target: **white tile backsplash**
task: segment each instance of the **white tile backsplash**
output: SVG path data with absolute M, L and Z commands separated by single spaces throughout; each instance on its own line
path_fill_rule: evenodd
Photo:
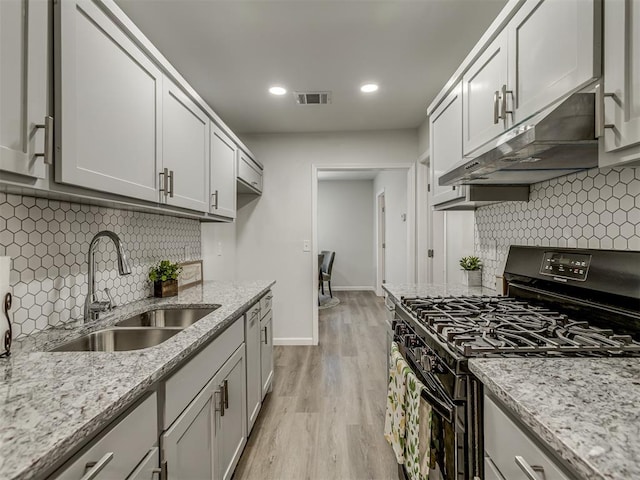
M 532 185 L 529 202 L 507 202 L 481 207 L 475 211 L 475 252 L 483 261 L 483 285 L 493 285 L 495 276 L 502 273 L 510 244 L 630 250 L 640 250 L 640 168 L 595 169 L 558 178 Z M 491 251 L 497 243 L 497 256 Z
M 0 254 L 12 257 L 11 281 L 14 300 L 12 307 L 15 337 L 20 337 L 81 316 L 87 289 L 87 253 L 90 241 L 100 230 L 112 230 L 120 236 L 130 260 L 132 275 L 118 276 L 115 249 L 112 242 L 102 239 L 97 251 L 97 289 L 101 291 L 108 287 L 116 304 L 123 304 L 147 297 L 151 292 L 147 276 L 149 267 L 161 259 L 177 261 L 201 258 L 200 222 L 194 220 L 44 199 L 0 193 Z

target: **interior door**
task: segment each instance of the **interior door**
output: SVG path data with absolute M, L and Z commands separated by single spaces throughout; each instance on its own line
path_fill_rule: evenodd
M 385 208 L 385 195 L 383 191 L 377 197 L 377 216 L 378 220 L 377 241 L 377 273 L 376 292 L 378 296 L 383 296 L 382 284 L 386 281 L 385 277 L 386 255 L 386 231 Z

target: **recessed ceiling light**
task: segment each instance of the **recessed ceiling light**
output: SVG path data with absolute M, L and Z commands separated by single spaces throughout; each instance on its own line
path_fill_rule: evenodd
M 274 86 L 269 88 L 269 92 L 274 95 L 283 95 L 287 93 L 287 91 L 285 88 L 278 86 Z
M 360 89 L 363 93 L 370 93 L 374 92 L 378 90 L 378 85 L 373 83 L 369 83 L 361 86 Z

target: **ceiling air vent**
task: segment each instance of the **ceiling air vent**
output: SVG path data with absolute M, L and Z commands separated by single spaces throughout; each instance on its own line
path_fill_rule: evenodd
M 331 92 L 294 92 L 294 95 L 298 104 L 301 105 L 325 105 L 331 103 Z

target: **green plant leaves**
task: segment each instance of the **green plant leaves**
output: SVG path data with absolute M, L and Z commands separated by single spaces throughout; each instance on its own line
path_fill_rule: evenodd
M 162 260 L 156 265 L 150 268 L 148 276 L 149 280 L 153 282 L 160 281 L 174 280 L 178 278 L 182 270 L 182 268 L 178 263 L 174 263 L 168 260 Z

